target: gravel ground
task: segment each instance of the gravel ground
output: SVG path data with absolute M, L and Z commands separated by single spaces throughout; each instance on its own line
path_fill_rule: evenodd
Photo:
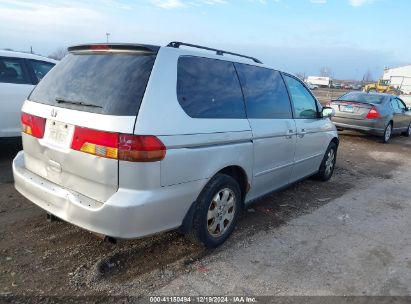
M 410 202 L 405 182 L 410 180 L 410 157 L 411 140 L 400 136 L 394 138 L 390 144 L 384 145 L 376 138 L 347 132 L 342 134 L 335 176 L 328 182 L 324 183 L 309 179 L 261 199 L 244 212 L 232 237 L 221 247 L 211 252 L 194 245 L 174 231 L 138 240 L 120 242 L 116 245 L 103 242 L 91 234 L 64 222 L 47 222 L 43 211 L 25 199 L 14 190 L 11 172 L 11 160 L 20 148 L 18 141 L 0 142 L 0 295 L 129 295 L 166 294 L 177 290 L 183 293 L 211 292 L 215 294 L 228 293 L 293 295 L 298 294 L 313 295 L 410 294 L 411 279 L 398 273 L 400 268 L 409 274 L 411 265 L 409 230 Z M 355 231 L 364 231 L 364 237 L 356 236 Z M 347 284 L 350 279 L 358 280 L 359 284 Z M 399 229 L 390 241 L 390 235 L 395 232 L 395 225 Z M 318 228 L 312 228 L 315 222 L 322 223 Z M 370 204 L 381 197 L 377 204 Z M 373 241 L 366 242 L 372 236 Z M 372 266 L 378 263 L 378 269 Z

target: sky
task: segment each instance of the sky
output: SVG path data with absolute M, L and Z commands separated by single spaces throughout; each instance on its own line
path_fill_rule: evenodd
M 128 42 L 165 45 L 172 41 L 183 41 L 250 55 L 277 69 L 292 73 L 303 73 L 307 75 L 318 75 L 322 67 L 329 67 L 335 79 L 362 79 L 369 69 L 376 80 L 382 76 L 384 68 L 411 63 L 411 1 L 407 0 L 133 0 L 103 0 L 97 1 L 69 0 L 38 0 L 34 1 L 12 0 L 0 0 L 0 49 L 9 48 L 14 50 L 29 51 L 31 46 L 36 54 L 48 55 L 58 48 L 77 44 L 106 41 L 106 33 L 110 33 L 109 42 Z

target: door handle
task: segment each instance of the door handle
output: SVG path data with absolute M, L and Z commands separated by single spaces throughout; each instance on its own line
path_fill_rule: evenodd
M 302 138 L 305 136 L 306 132 L 304 128 L 302 129 L 301 130 L 298 135 L 301 139 Z
M 290 129 L 289 131 L 288 129 L 288 135 L 286 135 L 286 139 L 292 139 L 293 135 L 295 134 L 295 130 Z

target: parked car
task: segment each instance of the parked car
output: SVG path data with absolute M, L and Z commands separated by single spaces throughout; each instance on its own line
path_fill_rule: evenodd
M 256 59 L 219 50 L 208 49 L 217 53 L 194 51 L 205 47 L 174 42 L 165 47 L 131 44 L 95 44 L 70 47 L 69 54 L 38 84 L 22 107 L 23 149 L 12 162 L 16 189 L 27 198 L 54 216 L 90 231 L 116 239 L 137 238 L 176 228 L 208 247 L 215 247 L 224 242 L 234 229 L 241 209 L 263 195 L 287 186 L 306 177 L 314 175 L 321 180 L 328 180 L 333 173 L 339 140 L 336 128 L 329 118 L 334 110 L 322 107 L 309 90 L 298 78 L 263 65 Z
M 14 137 L 21 136 L 21 129 L 20 118 L 21 108 L 24 101 L 34 87 L 47 73 L 55 64 L 55 60 L 31 54 L 9 51 L 0 50 L 0 106 L 1 110 L 0 115 L 0 137 Z
M 341 89 L 341 84 L 339 83 L 333 83 L 332 87 L 335 89 Z
M 388 142 L 392 134 L 402 134 L 408 137 L 411 135 L 411 111 L 398 96 L 382 93 L 350 92 L 329 103 L 334 110 L 336 114 L 332 119 L 338 129 L 350 129 L 368 133 L 382 137 L 384 144 Z

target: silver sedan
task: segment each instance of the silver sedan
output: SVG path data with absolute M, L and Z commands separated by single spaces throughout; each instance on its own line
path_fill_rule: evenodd
M 411 111 L 399 97 L 389 94 L 357 92 L 350 92 L 332 101 L 328 104 L 335 110 L 335 116 L 331 119 L 339 130 L 349 129 L 376 135 L 382 137 L 384 143 L 388 142 L 392 134 L 402 134 L 408 137 L 411 135 Z

